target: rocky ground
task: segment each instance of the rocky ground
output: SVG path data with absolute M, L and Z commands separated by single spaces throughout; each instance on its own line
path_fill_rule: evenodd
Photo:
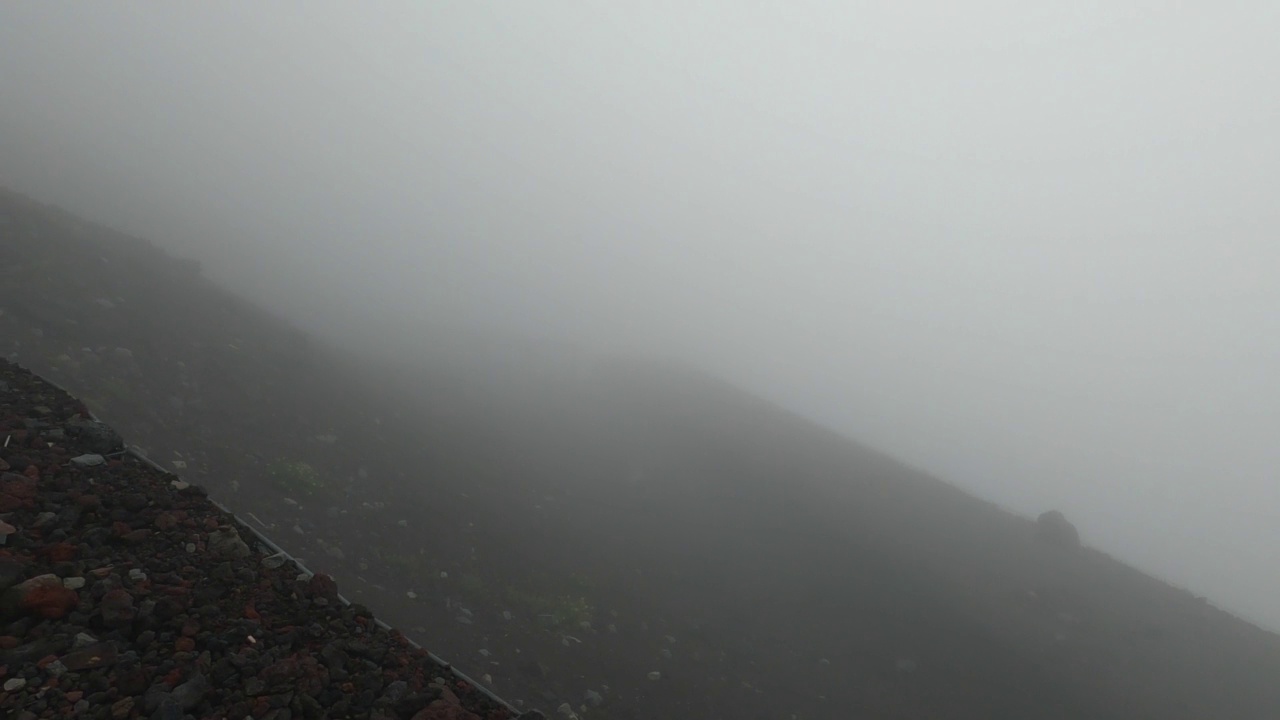
M 106 426 L 92 420 L 84 404 L 16 366 L 0 360 L 0 633 L 0 712 L 16 720 L 67 718 L 181 720 L 185 718 L 252 718 L 266 720 L 361 718 L 429 720 L 475 719 L 504 720 L 515 713 L 431 659 L 399 633 L 376 622 L 367 607 L 342 602 L 330 576 L 309 573 L 256 539 L 254 534 L 209 500 L 204 491 L 125 452 L 122 440 Z

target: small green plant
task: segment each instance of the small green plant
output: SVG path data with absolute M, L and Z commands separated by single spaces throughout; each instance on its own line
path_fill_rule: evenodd
M 268 476 L 274 486 L 283 492 L 304 497 L 312 497 L 324 491 L 327 485 L 323 478 L 311 465 L 299 460 L 278 459 L 268 466 Z
M 379 555 L 381 564 L 403 578 L 413 581 L 418 581 L 429 576 L 421 557 L 415 555 L 397 554 Z
M 522 609 L 542 622 L 553 627 L 565 625 L 575 625 L 592 620 L 594 609 L 585 597 L 569 594 L 557 594 L 533 592 L 509 586 L 504 592 L 504 599 L 509 603 Z
M 118 401 L 129 401 L 133 399 L 133 394 L 132 389 L 129 384 L 115 377 L 106 380 L 102 385 L 102 389 L 111 400 Z
M 485 599 L 486 595 L 486 585 L 483 579 L 478 575 L 471 573 L 467 573 L 462 575 L 459 581 L 459 590 L 466 598 L 474 602 Z

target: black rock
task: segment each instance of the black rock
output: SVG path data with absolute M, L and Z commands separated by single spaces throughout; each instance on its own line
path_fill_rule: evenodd
M 167 700 L 172 700 L 172 697 L 168 690 L 162 685 L 155 685 L 148 689 L 145 694 L 143 700 L 143 708 L 146 713 L 153 713 Z
M 192 710 L 200 704 L 209 689 L 208 680 L 200 673 L 196 673 L 192 678 L 174 688 L 171 695 L 181 706 L 183 710 Z
M 22 563 L 12 559 L 6 558 L 0 558 L 0 591 L 5 590 L 20 582 L 25 579 L 25 567 Z
M 150 720 L 182 720 L 184 716 L 183 709 L 179 701 L 167 694 L 160 702 L 157 708 L 150 716 Z

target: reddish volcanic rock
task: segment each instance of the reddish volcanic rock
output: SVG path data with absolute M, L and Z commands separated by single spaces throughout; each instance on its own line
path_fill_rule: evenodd
M 75 500 L 76 504 L 86 508 L 97 507 L 101 505 L 101 501 L 99 496 L 95 494 L 85 494 L 78 496 Z
M 36 497 L 38 490 L 38 486 L 35 480 L 29 477 L 12 473 L 5 473 L 0 479 L 0 493 L 11 495 L 21 500 L 30 500 Z
M 78 597 L 75 592 L 64 587 L 62 581 L 56 575 L 48 574 L 29 579 L 14 588 L 18 594 L 18 605 L 24 611 L 41 618 L 56 619 L 63 617 L 78 604 Z
M 51 545 L 46 549 L 45 554 L 52 562 L 63 562 L 71 560 L 75 558 L 77 554 L 77 550 L 76 546 L 66 542 Z
M 132 621 L 136 614 L 136 609 L 133 604 L 133 598 L 128 592 L 122 589 L 116 589 L 107 592 L 100 601 L 99 606 L 104 623 L 109 626 L 116 626 L 125 624 Z
M 330 576 L 323 574 L 315 574 L 308 582 L 308 587 L 311 593 L 317 597 L 322 597 L 332 601 L 336 601 L 338 597 L 338 592 L 336 583 Z

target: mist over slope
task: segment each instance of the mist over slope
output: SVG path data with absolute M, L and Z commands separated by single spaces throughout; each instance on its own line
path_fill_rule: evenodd
M 694 369 L 633 358 L 597 358 L 552 345 L 441 334 L 435 353 L 387 357 L 329 347 L 202 278 L 197 268 L 149 245 L 7 192 L 0 196 L 0 351 L 69 387 L 153 456 L 202 484 L 244 517 L 251 513 L 276 540 L 358 593 L 364 602 L 473 676 L 488 675 L 503 696 L 598 718 L 683 717 L 1056 718 L 1271 718 L 1280 706 L 1280 639 L 1092 549 L 1041 542 L 1035 524 Z

